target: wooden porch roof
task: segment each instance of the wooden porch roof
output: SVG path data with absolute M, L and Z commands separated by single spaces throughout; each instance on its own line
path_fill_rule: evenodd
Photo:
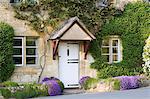
M 57 30 L 53 31 L 50 35 L 50 38 L 48 39 L 53 40 L 90 40 L 90 41 L 94 39 L 95 39 L 95 37 L 85 26 L 79 19 L 78 17 L 73 17 L 66 21 L 61 25 L 60 26 Z M 74 30 L 73 31 L 73 32 L 70 31 Z M 80 33 L 77 32 L 79 31 Z

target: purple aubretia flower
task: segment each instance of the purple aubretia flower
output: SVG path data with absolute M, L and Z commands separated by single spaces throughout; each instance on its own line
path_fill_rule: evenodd
M 121 87 L 120 85 L 121 89 L 122 90 L 132 89 L 139 88 L 139 83 L 140 85 L 139 81 L 140 77 L 138 76 L 118 76 L 120 77 L 115 77 L 115 78 L 120 80 L 121 82 Z
M 83 77 L 79 80 L 79 85 L 80 83 L 81 87 L 85 84 L 86 80 L 87 80 L 92 77 L 86 76 L 85 76 Z
M 49 77 L 45 77 L 42 81 L 43 82 L 50 80 L 50 78 Z
M 58 78 L 52 77 L 48 78 L 50 77 L 46 77 L 42 80 L 41 84 L 44 84 L 48 86 L 48 92 L 50 96 L 53 96 L 62 94 L 62 93 L 64 89 L 64 85 L 63 84 Z
M 56 80 L 48 80 L 42 83 L 45 84 L 48 86 L 48 92 L 50 96 L 54 96 L 62 94 L 61 88 L 57 82 Z
M 43 79 L 41 83 L 46 82 L 44 81 L 55 80 L 60 80 L 58 78 L 52 77 L 47 77 L 43 78 Z

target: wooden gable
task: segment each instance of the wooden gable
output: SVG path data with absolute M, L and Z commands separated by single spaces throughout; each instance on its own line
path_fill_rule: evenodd
M 85 32 L 87 31 L 85 31 L 76 23 L 74 24 L 73 25 L 73 26 L 69 28 L 69 30 L 64 33 L 64 35 L 59 39 L 64 40 L 90 40 L 91 42 L 92 38 Z
M 64 22 L 65 23 L 61 25 L 58 29 L 51 33 L 50 38 L 50 40 L 86 40 L 90 41 L 96 38 L 95 37 L 95 36 L 90 32 L 88 30 L 84 25 L 77 17 L 72 17 L 74 18 L 71 18 L 68 20 Z

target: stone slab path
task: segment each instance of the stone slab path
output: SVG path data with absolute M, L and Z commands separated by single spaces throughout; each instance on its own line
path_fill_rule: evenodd
M 86 93 L 85 92 L 85 91 L 78 88 L 74 88 L 76 89 L 64 89 L 64 91 L 63 95 L 78 94 Z

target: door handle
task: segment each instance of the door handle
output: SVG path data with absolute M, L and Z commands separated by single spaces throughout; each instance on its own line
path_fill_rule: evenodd
M 79 61 L 79 59 L 68 59 L 68 61 Z

